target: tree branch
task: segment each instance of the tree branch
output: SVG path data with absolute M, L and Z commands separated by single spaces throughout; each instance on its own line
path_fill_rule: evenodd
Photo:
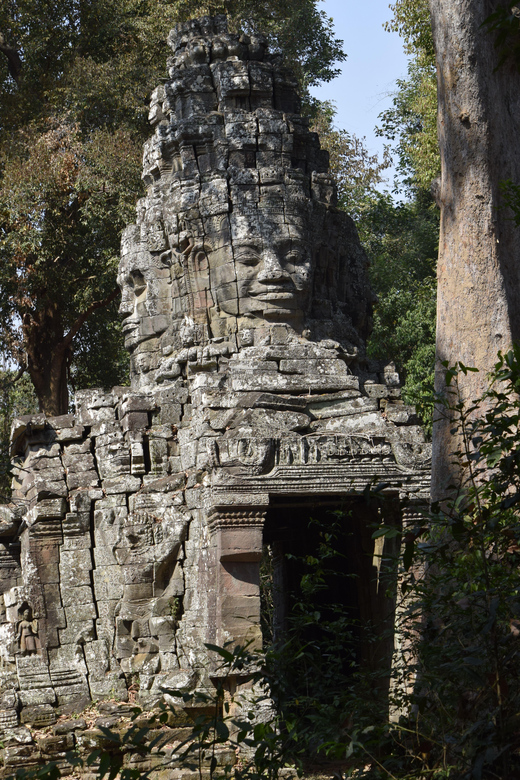
M 7 57 L 8 63 L 8 69 L 10 74 L 18 86 L 20 83 L 22 67 L 22 62 L 17 50 L 5 43 L 4 35 L 0 32 L 0 51 Z
M 78 317 L 61 343 L 60 348 L 62 351 L 68 348 L 81 327 L 91 314 L 96 310 L 107 306 L 110 302 L 114 300 L 120 292 L 117 286 L 106 298 L 100 301 L 95 301 Z
M 20 365 L 18 370 L 14 377 L 7 381 L 1 383 L 1 389 L 5 389 L 14 385 L 23 375 L 26 372 L 27 368 L 25 365 Z

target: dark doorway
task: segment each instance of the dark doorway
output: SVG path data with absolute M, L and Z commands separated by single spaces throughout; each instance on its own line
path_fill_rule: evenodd
M 262 626 L 265 643 L 276 647 L 297 634 L 296 641 L 311 658 L 313 652 L 323 664 L 332 663 L 338 676 L 347 677 L 360 668 L 374 670 L 380 692 L 387 691 L 393 650 L 394 590 L 396 571 L 397 539 L 383 541 L 372 539 L 374 529 L 381 523 L 400 525 L 399 502 L 392 498 L 377 502 L 362 496 L 334 496 L 320 497 L 284 496 L 271 498 L 264 529 L 264 559 L 262 567 Z

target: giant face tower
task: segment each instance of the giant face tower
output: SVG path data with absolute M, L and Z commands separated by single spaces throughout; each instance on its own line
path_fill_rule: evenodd
M 352 539 L 344 559 L 357 584 L 346 597 L 355 620 L 388 627 L 391 606 L 379 582 L 378 560 L 386 551 L 372 540 L 370 522 L 380 521 L 379 510 L 360 497 L 370 483 L 384 483 L 388 523 L 405 523 L 398 499 L 407 498 L 408 515 L 428 497 L 428 450 L 412 409 L 402 404 L 394 366 L 365 359 L 365 341 L 370 329 L 371 295 L 366 276 L 366 259 L 350 217 L 335 208 L 335 187 L 327 172 L 327 156 L 301 116 L 293 79 L 268 52 L 264 39 L 229 34 L 223 17 L 185 23 L 170 34 L 169 79 L 154 92 L 150 116 L 155 131 L 144 152 L 145 197 L 138 203 L 136 223 L 124 230 L 119 278 L 124 335 L 131 358 L 132 388 L 78 392 L 75 415 L 48 419 L 41 416 L 16 420 L 12 445 L 19 464 L 11 506 L 0 515 L 0 651 L 2 658 L 0 724 L 51 723 L 61 707 L 110 696 L 125 697 L 131 684 L 144 704 L 159 700 L 166 689 L 207 687 L 214 671 L 204 642 L 260 641 L 259 561 L 266 550 L 274 565 L 274 630 L 282 633 L 298 577 L 292 561 L 314 550 L 310 517 L 327 524 L 329 510 L 340 509 Z M 383 641 L 370 662 L 388 665 L 394 644 Z
M 144 176 L 148 195 L 139 203 L 137 224 L 127 228 L 123 236 L 119 283 L 121 288 L 125 338 L 132 357 L 132 377 L 135 387 L 144 388 L 163 380 L 184 349 L 226 344 L 231 354 L 243 347 L 268 343 L 272 333 L 283 329 L 290 341 L 334 339 L 345 356 L 362 355 L 370 324 L 370 294 L 366 277 L 366 260 L 349 217 L 335 208 L 335 186 L 328 173 L 328 154 L 320 149 L 318 137 L 299 114 L 299 103 L 292 75 L 278 66 L 278 59 L 268 53 L 264 39 L 229 35 L 224 17 L 189 23 L 170 35 L 169 42 L 174 54 L 168 64 L 171 78 L 154 92 L 150 116 L 156 132 L 144 149 Z

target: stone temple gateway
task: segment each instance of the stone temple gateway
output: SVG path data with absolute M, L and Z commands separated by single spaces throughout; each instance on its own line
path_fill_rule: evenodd
M 208 687 L 214 669 L 203 642 L 260 641 L 259 566 L 263 548 L 268 544 L 279 583 L 290 579 L 283 553 L 305 549 L 308 520 L 314 513 L 324 518 L 329 508 L 348 508 L 353 533 L 349 564 L 358 575 L 353 601 L 361 619 L 375 621 L 387 605 L 376 582 L 378 553 L 368 525 L 377 518 L 360 496 L 368 485 L 384 482 L 390 508 L 386 522 L 403 523 L 398 499 L 407 499 L 407 513 L 428 500 L 430 454 L 412 408 L 402 404 L 395 367 L 366 360 L 365 343 L 370 331 L 372 294 L 367 281 L 366 260 L 351 219 L 335 207 L 335 185 L 328 173 L 328 157 L 300 114 L 295 81 L 268 50 L 264 38 L 230 35 L 223 16 L 184 23 L 170 34 L 169 78 L 153 92 L 150 117 L 155 132 L 145 146 L 143 176 L 148 194 L 138 202 L 136 223 L 124 230 L 119 275 L 124 336 L 131 360 L 131 387 L 81 391 L 76 398 L 75 414 L 50 419 L 40 415 L 15 421 L 11 440 L 16 466 L 12 504 L 0 509 L 0 727 L 51 724 L 62 709 L 105 697 L 126 700 L 131 685 L 146 706 L 160 699 L 165 689 Z M 275 608 L 276 630 L 284 631 L 284 593 Z

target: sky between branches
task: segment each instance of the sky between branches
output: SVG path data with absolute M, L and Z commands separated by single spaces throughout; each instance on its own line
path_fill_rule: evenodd
M 360 137 L 366 136 L 368 151 L 382 154 L 384 139 L 376 136 L 374 131 L 380 113 L 392 105 L 392 96 L 397 78 L 406 78 L 407 60 L 402 48 L 402 42 L 397 33 L 390 33 L 384 30 L 383 25 L 392 15 L 388 0 L 323 0 L 320 6 L 334 21 L 336 35 L 344 41 L 344 49 L 348 56 L 346 62 L 342 63 L 342 74 L 333 81 L 313 90 L 312 94 L 321 99 L 335 101 L 337 108 L 336 126 Z M 387 172 L 390 186 L 393 178 L 393 170 Z

